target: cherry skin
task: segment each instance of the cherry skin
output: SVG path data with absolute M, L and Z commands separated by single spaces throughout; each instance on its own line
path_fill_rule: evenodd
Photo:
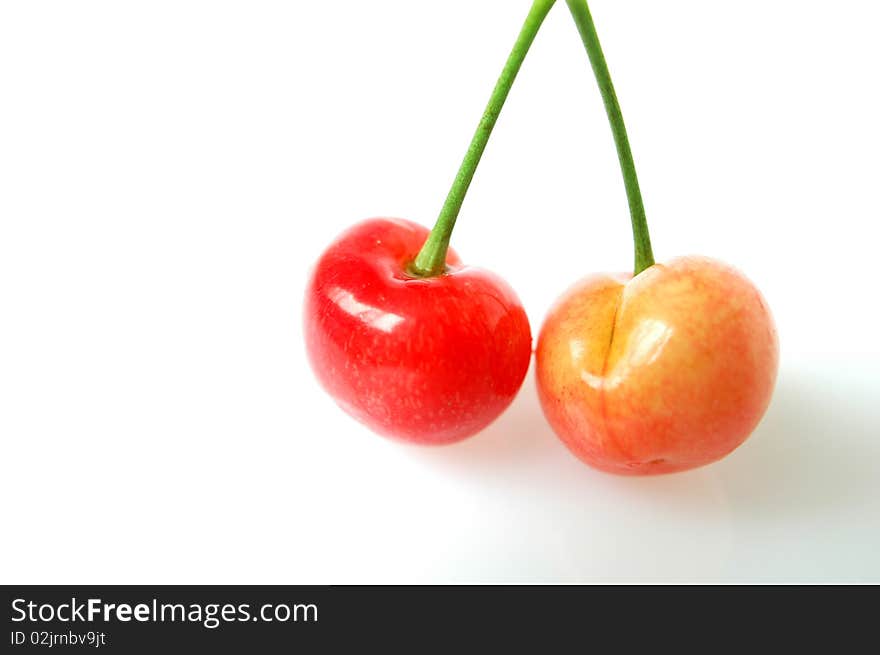
M 417 277 L 408 270 L 428 235 L 428 230 L 410 220 L 380 218 L 361 222 L 340 235 L 319 258 L 307 287 L 304 314 L 304 332 L 309 361 L 320 383 L 345 411 L 381 435 L 421 444 L 446 444 L 469 437 L 489 425 L 512 401 L 525 378 L 531 355 L 531 332 L 526 314 L 514 291 L 500 277 L 483 270 L 463 265 L 454 251 L 448 250 L 446 273 L 431 277 Z
M 666 264 L 655 264 L 636 276 L 598 274 L 583 279 L 558 300 L 543 324 L 536 349 L 537 388 L 544 413 L 557 435 L 576 456 L 599 470 L 626 475 L 645 475 L 683 471 L 719 460 L 740 445 L 756 427 L 769 404 L 778 368 L 778 340 L 772 317 L 761 294 L 740 272 L 719 262 L 703 257 L 683 257 Z

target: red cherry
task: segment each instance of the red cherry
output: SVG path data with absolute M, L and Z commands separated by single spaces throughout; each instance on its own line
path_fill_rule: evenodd
M 473 435 L 491 423 L 512 402 L 527 372 L 531 354 L 531 334 L 526 314 L 514 291 L 501 278 L 487 271 L 462 265 L 454 250 L 448 250 L 446 273 L 432 277 L 416 277 L 407 271 L 428 236 L 428 229 L 407 220 L 380 218 L 361 222 L 343 233 L 319 258 L 307 287 L 304 316 L 304 331 L 309 359 L 318 380 L 344 410 L 379 434 L 419 444 L 447 444 Z

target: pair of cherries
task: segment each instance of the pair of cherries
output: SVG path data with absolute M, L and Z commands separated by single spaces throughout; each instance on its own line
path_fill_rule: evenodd
M 562 295 L 543 322 L 535 351 L 538 394 L 547 420 L 568 448 L 589 465 L 608 472 L 635 475 L 666 473 L 689 469 L 718 460 L 740 445 L 756 427 L 770 402 L 778 366 L 778 342 L 771 315 L 761 294 L 739 271 L 704 257 L 686 257 L 655 265 L 629 145 L 619 107 L 586 1 L 567 0 L 602 92 L 617 145 L 632 217 L 636 256 L 634 275 L 594 274 L 583 279 Z M 308 355 L 316 377 L 344 410 L 380 434 L 419 444 L 448 444 L 470 437 L 486 427 L 509 406 L 523 383 L 532 356 L 532 337 L 527 315 L 514 290 L 496 274 L 463 264 L 448 243 L 460 206 L 513 80 L 553 0 L 535 0 L 433 231 L 403 219 L 376 218 L 359 223 L 338 237 L 319 258 L 305 292 L 304 331 Z

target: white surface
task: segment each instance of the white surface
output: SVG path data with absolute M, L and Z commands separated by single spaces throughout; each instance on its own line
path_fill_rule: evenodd
M 594 472 L 569 455 L 539 414 L 531 373 L 516 403 L 496 424 L 467 443 L 434 451 L 401 446 L 372 435 L 342 413 L 316 385 L 305 363 L 299 311 L 308 267 L 339 230 L 370 215 L 392 215 L 432 223 L 529 2 L 175 2 L 5 2 L 0 11 L 0 583 L 265 583 L 506 581 L 629 582 L 880 581 L 880 428 L 877 275 L 880 83 L 879 9 L 867 2 L 667 2 L 594 0 L 592 7 L 627 119 L 659 261 L 684 253 L 706 253 L 739 266 L 762 289 L 777 317 L 783 355 L 777 391 L 765 421 L 744 446 L 718 465 L 668 477 L 626 480 Z M 625 199 L 602 106 L 573 24 L 561 2 L 546 22 L 514 88 L 462 213 L 453 243 L 467 261 L 499 272 L 519 291 L 536 333 L 547 307 L 566 286 L 590 271 L 627 269 L 632 255 Z

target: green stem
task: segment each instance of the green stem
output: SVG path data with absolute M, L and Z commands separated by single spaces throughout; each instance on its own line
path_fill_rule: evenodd
M 470 144 L 433 229 L 410 268 L 413 274 L 426 277 L 442 274 L 445 269 L 446 256 L 452 231 L 466 194 L 501 110 L 523 61 L 544 19 L 556 0 L 535 0 L 526 18 L 522 28 L 491 95 L 490 99 Z
M 637 275 L 654 264 L 654 260 L 644 208 L 633 158 L 621 111 L 607 65 L 586 0 L 566 0 L 588 54 L 592 68 L 601 92 L 615 142 L 629 205 L 634 239 L 635 253 L 634 275 Z

